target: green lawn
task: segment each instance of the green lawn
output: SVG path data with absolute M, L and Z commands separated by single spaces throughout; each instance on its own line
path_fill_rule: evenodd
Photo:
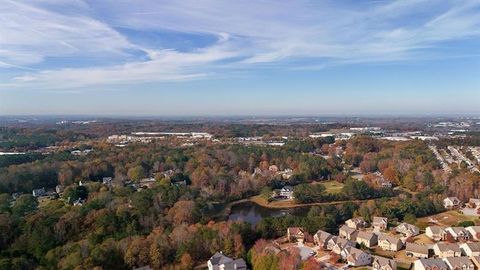
M 340 193 L 343 187 L 343 183 L 341 183 L 333 180 L 331 181 L 320 182 L 325 186 L 326 190 L 326 192 L 333 194 Z

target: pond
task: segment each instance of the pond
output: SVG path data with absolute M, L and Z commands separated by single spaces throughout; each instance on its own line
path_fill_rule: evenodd
M 305 216 L 308 212 L 310 208 L 309 206 L 304 207 L 290 208 L 286 209 L 270 208 L 263 207 L 259 205 L 249 201 L 232 205 L 230 213 L 227 220 L 232 221 L 243 221 L 248 222 L 254 225 L 258 224 L 263 218 L 270 217 L 279 217 L 287 215 Z

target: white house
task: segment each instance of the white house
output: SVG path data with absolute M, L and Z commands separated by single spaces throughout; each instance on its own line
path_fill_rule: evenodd
M 43 188 L 38 189 L 34 189 L 32 192 L 32 195 L 35 197 L 39 197 L 45 195 L 46 191 L 45 192 L 45 188 L 41 187 Z
M 347 247 L 355 247 L 355 242 L 353 242 L 344 238 L 334 236 L 327 244 L 327 249 L 331 249 L 329 248 L 331 247 L 332 252 L 336 254 L 341 254 L 342 250 L 346 248 Z
M 369 265 L 372 261 L 372 256 L 368 253 L 354 247 L 345 247 L 340 254 L 345 261 L 346 261 L 348 265 L 353 266 L 362 266 Z
M 461 251 L 460 247 L 456 244 L 450 243 L 438 243 L 433 246 L 433 250 L 435 255 L 440 258 L 455 257 L 460 257 L 461 255 Z
M 364 219 L 360 217 L 355 217 L 357 218 L 352 218 L 346 221 L 345 224 L 347 226 L 354 229 L 360 229 L 366 227 L 366 223 Z
M 461 251 L 463 255 L 470 257 L 475 256 L 480 256 L 480 243 L 478 242 L 473 242 L 469 243 L 462 243 L 460 246 Z
M 325 249 L 327 249 L 327 244 L 329 240 L 333 237 L 333 235 L 327 232 L 320 230 L 319 230 L 313 235 L 314 243 L 317 244 L 320 248 Z
M 388 225 L 388 218 L 384 217 L 373 217 L 372 226 L 375 231 L 379 231 L 386 230 Z
M 356 240 L 356 235 L 357 237 L 358 232 L 356 229 L 349 227 L 345 225 L 344 225 L 340 227 L 339 232 L 339 236 L 343 237 L 349 240 L 354 241 Z
M 371 232 L 365 231 L 359 231 L 356 238 L 356 242 L 360 245 L 364 244 L 363 245 L 368 248 L 372 248 L 372 247 L 377 245 L 378 241 L 378 239 L 377 235 Z
M 471 241 L 472 239 L 480 242 L 480 226 L 468 226 L 470 227 L 466 227 L 466 229 L 468 232 L 470 236 Z
M 426 236 L 435 241 L 442 241 L 446 240 L 447 232 L 446 234 L 445 227 L 439 226 L 430 226 L 426 228 Z
M 397 268 L 396 262 L 394 260 L 386 258 L 379 256 L 373 256 L 373 260 L 372 265 L 373 270 L 396 270 Z
M 292 199 L 294 198 L 293 193 L 293 187 L 289 186 L 284 186 L 280 191 L 279 195 L 287 198 L 288 199 Z
M 467 241 L 470 239 L 470 235 L 466 228 L 462 227 L 449 227 L 444 230 L 449 234 L 457 241 Z
M 207 263 L 208 267 L 208 270 L 247 270 L 246 263 L 243 259 L 235 259 L 235 260 L 222 254 L 222 252 L 217 252 L 209 259 Z
M 427 246 L 426 245 L 413 243 L 407 242 L 406 245 L 406 255 L 410 257 L 423 258 L 428 258 L 429 256 L 429 250 Z
M 400 239 L 390 235 L 384 234 L 380 234 L 378 238 L 378 246 L 382 248 L 383 250 L 388 251 L 396 251 L 400 250 L 403 246 L 403 242 Z
M 404 223 L 399 224 L 395 229 L 398 233 L 401 233 L 407 237 L 415 236 L 418 235 L 420 230 L 419 229 L 417 226 L 403 222 Z
M 461 205 L 461 201 L 456 197 L 448 197 L 443 200 L 443 202 L 444 208 L 449 209 L 451 209 L 459 207 Z
M 443 259 L 445 263 L 446 263 L 450 270 L 474 270 L 475 268 L 474 263 L 467 257 L 449 257 Z

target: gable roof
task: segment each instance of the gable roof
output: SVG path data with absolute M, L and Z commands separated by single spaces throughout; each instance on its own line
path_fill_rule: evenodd
M 387 224 L 388 222 L 388 218 L 384 217 L 373 217 L 373 221 L 372 223 L 373 225 L 380 224 Z
M 316 236 L 320 242 L 325 242 L 329 240 L 329 239 L 333 237 L 332 234 L 329 233 L 321 230 L 318 230 L 315 234 L 314 236 Z
M 434 234 L 440 234 L 444 232 L 445 232 L 445 227 L 441 226 L 433 225 L 434 226 L 430 226 L 426 228 L 426 230 L 428 229 Z
M 351 260 L 356 261 L 360 256 L 365 254 L 370 255 L 370 254 L 366 252 L 351 246 L 347 247 L 344 250 L 347 255 L 347 260 Z
M 425 269 L 430 268 L 432 269 L 434 267 L 438 268 L 442 268 L 447 269 L 448 267 L 444 261 L 440 259 L 420 259 L 416 261 L 418 261 L 423 265 Z
M 349 227 L 346 225 L 342 225 L 340 228 L 340 230 L 344 231 L 348 234 L 352 234 L 357 231 L 353 228 Z
M 379 265 L 382 266 L 389 266 L 393 269 L 397 268 L 396 267 L 396 262 L 394 260 L 379 256 L 373 256 L 373 263 L 378 262 Z
M 480 252 L 480 243 L 478 242 L 472 242 L 470 243 L 464 243 L 459 246 L 462 247 L 467 247 L 473 252 Z
M 220 252 L 216 252 L 209 260 L 212 265 L 219 265 L 227 263 L 232 261 L 234 260 L 224 255 Z
M 428 255 L 428 247 L 424 245 L 420 244 L 413 243 L 407 242 L 406 246 L 406 250 L 407 252 L 411 252 L 415 253 L 424 254 Z
M 391 244 L 398 244 L 400 242 L 401 244 L 401 239 L 387 234 L 380 234 L 378 239 L 379 243 L 381 241 L 387 241 Z
M 467 257 L 448 257 L 443 260 L 453 269 L 463 269 L 463 267 L 461 266 L 465 265 L 470 266 L 468 265 L 473 265 L 473 262 Z
M 457 244 L 449 243 L 438 243 L 436 244 L 435 244 L 440 252 L 454 251 L 455 252 L 461 252 L 460 248 Z
M 357 235 L 357 240 L 360 239 L 358 238 L 363 239 L 368 241 L 371 241 L 377 237 L 374 233 L 366 231 L 359 231 Z

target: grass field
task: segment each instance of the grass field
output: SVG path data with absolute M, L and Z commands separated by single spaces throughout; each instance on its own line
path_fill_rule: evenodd
M 480 220 L 476 217 L 471 216 L 467 216 L 455 210 L 450 210 L 452 211 L 448 211 L 434 215 L 421 218 L 418 219 L 417 224 L 421 229 L 423 229 L 427 226 L 431 225 L 436 224 L 443 226 L 451 226 L 456 225 L 460 222 L 465 221 L 472 221 L 477 222 Z
M 335 181 L 331 180 L 333 181 L 329 181 L 321 182 L 325 187 L 326 188 L 326 192 L 333 194 L 340 193 L 344 185 L 342 183 Z

